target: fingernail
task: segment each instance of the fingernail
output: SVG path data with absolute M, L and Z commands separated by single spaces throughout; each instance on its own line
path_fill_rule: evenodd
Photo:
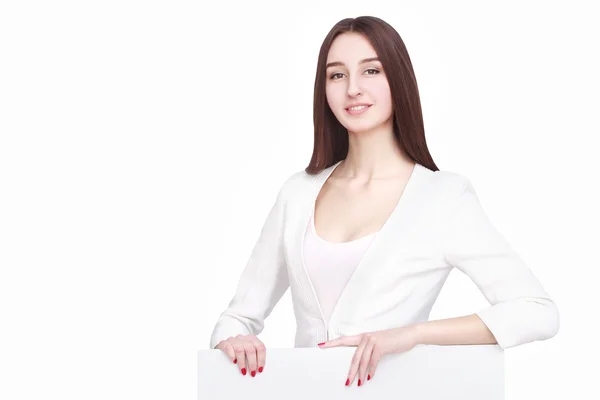
M 261 373 L 263 372 L 263 367 L 259 367 L 258 371 Z
M 368 374 L 368 380 L 372 379 L 371 378 L 370 374 L 369 376 Z
M 350 382 L 349 378 L 348 378 L 345 384 L 345 386 L 348 386 Z
M 256 373 L 256 371 L 251 371 L 251 376 L 254 377 L 255 377 Z
M 325 344 L 325 342 L 321 343 L 319 343 L 318 346 L 321 346 Z
M 358 386 L 361 386 L 361 381 L 359 378 L 358 382 Z
M 237 363 L 237 358 L 232 362 L 235 364 Z
M 246 368 L 243 368 L 242 370 L 242 374 L 245 375 L 246 375 Z

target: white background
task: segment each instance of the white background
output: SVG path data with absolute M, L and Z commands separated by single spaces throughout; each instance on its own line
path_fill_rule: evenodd
M 597 292 L 599 227 L 598 163 L 599 29 L 591 1 L 437 2 L 320 2 L 319 6 L 279 6 L 250 2 L 225 3 L 184 1 L 57 1 L 4 1 L 0 6 L 0 396 L 4 399 L 196 399 L 196 351 L 208 348 L 213 325 L 230 300 L 268 212 L 284 179 L 307 166 L 313 146 L 312 101 L 317 54 L 329 29 L 342 18 L 374 14 L 397 28 L 410 53 L 419 85 L 429 149 L 439 168 L 470 177 L 488 216 L 528 264 L 558 305 L 562 322 L 558 335 L 551 339 L 506 350 L 507 399 L 597 398 L 598 304 Z M 433 309 L 432 319 L 470 314 L 488 305 L 469 278 L 454 270 Z M 270 316 L 260 337 L 268 347 L 293 347 L 295 327 L 289 290 Z

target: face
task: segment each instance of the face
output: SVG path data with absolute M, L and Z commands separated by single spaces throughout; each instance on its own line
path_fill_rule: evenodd
M 362 60 L 376 58 L 377 54 L 367 39 L 362 35 L 355 33 L 344 33 L 336 37 L 329 51 L 326 64 L 335 63 L 326 69 L 326 95 L 329 106 L 340 123 L 351 133 L 368 131 L 386 123 L 391 123 L 393 107 L 389 85 L 380 62 L 372 60 L 364 62 Z M 350 110 L 346 108 L 355 103 L 364 103 L 370 106 L 361 110 Z

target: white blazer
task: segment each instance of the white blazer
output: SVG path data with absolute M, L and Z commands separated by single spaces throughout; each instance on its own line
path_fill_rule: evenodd
M 453 267 L 468 275 L 491 304 L 476 313 L 491 331 L 502 349 L 555 336 L 559 327 L 559 314 L 556 306 L 533 273 L 487 218 L 469 179 L 457 173 L 445 171 L 432 171 L 417 162 L 395 208 L 368 248 L 342 293 L 327 324 L 303 261 L 303 243 L 317 195 L 326 180 L 341 161 L 314 175 L 301 171 L 290 176 L 282 186 L 262 228 L 259 238 L 241 275 L 236 292 L 228 306 L 219 317 L 210 339 L 210 348 L 214 348 L 220 341 L 239 334 L 259 334 L 264 329 L 264 322 L 285 292 L 290 288 L 297 327 L 294 347 L 315 347 L 318 343 L 339 337 L 392 328 L 428 321 L 431 309 Z

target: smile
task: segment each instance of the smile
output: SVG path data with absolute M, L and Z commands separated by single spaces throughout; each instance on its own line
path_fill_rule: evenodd
M 363 113 L 371 107 L 370 105 L 368 106 L 361 106 L 353 107 L 345 110 L 351 115 L 358 115 Z

